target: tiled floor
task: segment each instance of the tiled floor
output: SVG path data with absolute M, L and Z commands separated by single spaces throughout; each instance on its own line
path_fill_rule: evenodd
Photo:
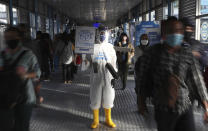
M 61 74 L 53 74 L 51 82 L 44 82 L 42 87 L 41 93 L 45 100 L 41 107 L 35 109 L 33 115 L 31 122 L 31 131 L 90 131 L 90 125 L 92 121 L 92 112 L 89 106 L 89 87 L 90 89 L 89 80 L 89 75 L 86 71 L 85 73 L 78 73 L 75 78 L 74 82 L 70 85 L 66 85 L 61 83 Z M 104 113 L 103 109 L 100 109 L 100 119 L 101 123 L 99 128 L 93 131 L 156 131 L 155 124 L 153 117 L 153 111 L 151 106 L 149 106 L 150 114 L 145 117 L 140 116 L 137 112 L 136 101 L 136 96 L 134 90 L 134 81 L 133 77 L 128 77 L 128 86 L 126 90 L 122 91 L 116 91 L 115 106 L 112 111 L 112 117 L 114 121 L 117 125 L 117 129 L 112 129 L 107 127 L 103 124 L 104 120 Z M 196 117 L 197 131 L 208 131 L 208 125 L 206 128 L 202 122 L 202 115 L 200 111 L 196 111 L 195 114 Z

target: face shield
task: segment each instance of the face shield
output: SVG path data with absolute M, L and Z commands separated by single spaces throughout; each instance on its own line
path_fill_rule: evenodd
M 96 30 L 96 39 L 95 37 L 96 43 L 101 43 L 106 42 L 107 38 L 107 32 L 102 30 L 103 31 Z

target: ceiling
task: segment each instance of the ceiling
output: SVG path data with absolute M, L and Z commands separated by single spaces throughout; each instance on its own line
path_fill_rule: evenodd
M 109 26 L 113 26 L 116 25 L 117 20 L 122 16 L 128 13 L 129 10 L 139 4 L 141 0 L 45 0 L 48 4 L 52 5 L 54 8 L 58 8 L 58 10 L 69 16 L 71 18 L 75 20 L 78 24 L 85 25 L 90 25 L 95 22 L 100 22 L 105 24 Z

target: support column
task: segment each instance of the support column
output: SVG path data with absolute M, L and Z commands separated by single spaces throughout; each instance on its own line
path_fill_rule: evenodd
M 38 30 L 38 1 L 36 0 L 34 0 L 35 12 L 35 27 L 37 33 Z
M 13 0 L 9 0 L 9 15 L 10 21 L 10 25 L 13 25 L 13 9 L 12 11 L 13 4 Z
M 168 16 L 171 16 L 171 0 L 168 0 Z
M 149 21 L 153 21 L 151 19 L 151 12 L 152 4 L 152 0 L 149 0 Z
M 57 20 L 57 34 L 61 33 L 60 32 L 60 23 L 58 18 Z

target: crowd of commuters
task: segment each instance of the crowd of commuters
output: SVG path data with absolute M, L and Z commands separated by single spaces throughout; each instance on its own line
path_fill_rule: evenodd
M 91 74 L 90 85 L 91 83 L 90 94 L 90 106 L 93 111 L 93 121 L 91 128 L 98 128 L 99 124 L 99 109 L 103 103 L 106 119 L 105 124 L 114 129 L 116 125 L 111 118 L 111 109 L 113 108 L 115 96 L 115 91 L 112 84 L 112 79 L 115 79 L 106 65 L 110 64 L 116 73 L 120 76 L 123 90 L 127 85 L 127 78 L 129 71 L 129 67 L 132 63 L 133 57 L 135 62 L 135 91 L 137 95 L 137 101 L 139 113 L 143 115 L 148 112 L 147 99 L 151 98 L 155 111 L 155 117 L 158 131 L 195 131 L 193 111 L 193 104 L 196 100 L 205 110 L 204 119 L 208 122 L 208 95 L 206 85 L 207 78 L 208 56 L 205 45 L 192 38 L 194 31 L 194 26 L 188 18 L 178 19 L 174 17 L 169 17 L 168 19 L 161 22 L 161 42 L 152 46 L 147 34 L 142 34 L 140 38 L 140 45 L 134 48 L 126 33 L 119 33 L 115 42 L 115 47 L 107 42 L 106 28 L 101 27 L 96 30 L 96 35 L 93 55 L 87 56 L 86 63 L 90 63 Z M 71 84 L 78 69 L 77 65 L 81 63 L 81 58 L 79 54 L 75 54 L 75 30 L 72 30 L 69 34 L 65 32 L 54 36 L 54 40 L 52 40 L 49 34 L 38 31 L 36 35 L 36 39 L 32 40 L 30 36 L 30 31 L 26 24 L 20 24 L 16 27 L 9 27 L 4 31 L 4 36 L 6 48 L 0 51 L 0 78 L 4 72 L 13 71 L 21 80 L 25 82 L 24 87 L 25 91 L 19 91 L 20 96 L 24 96 L 22 100 L 13 99 L 14 93 L 7 96 L 13 95 L 10 103 L 5 106 L 1 105 L 0 112 L 0 128 L 6 131 L 29 131 L 29 125 L 34 105 L 42 103 L 44 98 L 40 96 L 41 80 L 50 81 L 51 72 L 58 71 L 61 64 L 63 83 L 67 84 Z

